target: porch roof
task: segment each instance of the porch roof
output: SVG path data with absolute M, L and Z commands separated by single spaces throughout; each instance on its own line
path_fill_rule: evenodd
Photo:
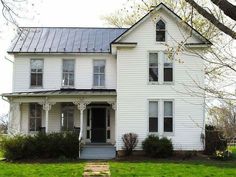
M 3 93 L 2 96 L 7 97 L 29 97 L 46 96 L 70 96 L 95 95 L 116 95 L 116 90 L 114 89 L 62 89 L 58 90 L 46 90 L 42 91 L 24 92 L 19 92 L 7 93 Z

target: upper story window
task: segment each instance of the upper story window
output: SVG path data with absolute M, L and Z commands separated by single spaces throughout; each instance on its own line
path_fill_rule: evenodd
M 170 58 L 169 59 L 167 55 L 165 55 L 164 62 L 164 82 L 172 82 L 173 80 L 173 62 Z
M 158 82 L 158 53 L 149 53 L 149 82 Z
M 30 117 L 29 124 L 29 130 L 32 131 L 39 131 L 41 126 L 42 118 L 42 106 L 36 103 L 31 103 L 30 106 L 30 114 L 29 119 Z
M 63 87 L 73 87 L 74 85 L 74 62 L 76 61 L 72 60 L 65 59 L 64 61 L 63 59 L 63 69 L 62 84 Z
M 98 87 L 104 87 L 105 85 L 105 60 L 95 60 L 93 64 L 94 64 L 93 69 L 94 76 L 93 77 L 93 86 Z
M 156 24 L 156 41 L 159 42 L 164 42 L 165 41 L 165 37 L 166 27 L 164 22 L 162 21 L 164 20 L 159 20 Z
M 149 104 L 149 132 L 158 132 L 158 102 L 156 101 L 150 101 Z
M 164 101 L 164 132 L 173 132 L 173 101 Z
M 43 79 L 43 60 L 41 59 L 31 59 L 30 63 L 31 67 L 31 75 L 30 86 L 33 87 L 42 87 Z

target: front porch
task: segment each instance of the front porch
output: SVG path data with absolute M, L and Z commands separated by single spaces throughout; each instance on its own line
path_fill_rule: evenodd
M 10 118 L 9 133 L 14 134 L 20 133 L 23 134 L 33 134 L 39 131 L 45 131 L 45 133 L 67 131 L 75 131 L 79 133 L 79 139 L 83 144 L 100 143 L 108 143 L 115 146 L 116 140 L 116 95 L 115 91 L 87 91 L 89 92 L 82 91 L 74 93 L 70 91 L 63 91 L 57 92 L 41 92 L 19 93 L 5 95 L 10 102 L 11 107 L 10 112 Z

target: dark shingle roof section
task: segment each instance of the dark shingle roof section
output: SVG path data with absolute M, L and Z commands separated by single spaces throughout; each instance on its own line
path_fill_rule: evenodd
M 110 53 L 110 43 L 119 36 L 127 30 L 126 28 L 104 28 L 70 27 L 29 27 L 31 28 L 25 27 L 27 28 L 21 28 L 20 33 L 13 42 L 10 48 L 9 47 L 8 53 Z

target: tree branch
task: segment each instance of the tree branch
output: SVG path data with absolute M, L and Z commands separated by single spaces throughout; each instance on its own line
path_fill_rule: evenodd
M 220 30 L 226 34 L 230 36 L 234 39 L 236 39 L 236 32 L 232 30 L 228 27 L 226 26 L 217 19 L 216 19 L 214 15 L 211 14 L 199 5 L 193 0 L 184 0 L 187 2 L 197 10 L 201 15 L 207 19 L 213 24 Z
M 229 16 L 230 18 L 236 21 L 236 6 L 232 4 L 226 0 L 210 0 L 223 11 L 225 15 Z

